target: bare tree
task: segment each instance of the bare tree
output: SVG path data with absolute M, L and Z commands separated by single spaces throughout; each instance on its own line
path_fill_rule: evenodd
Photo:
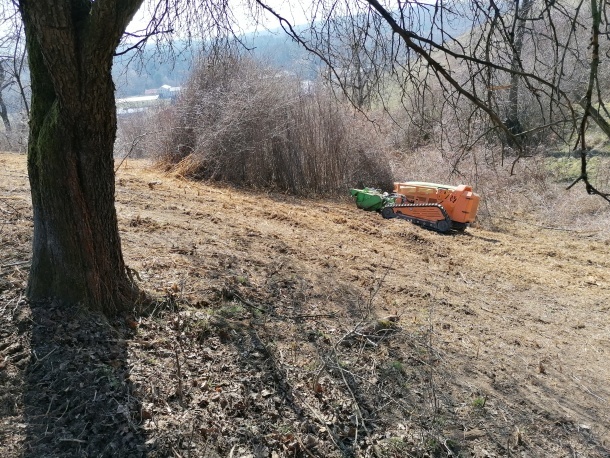
M 4 124 L 6 132 L 11 132 L 11 125 L 9 120 L 8 115 L 6 104 L 3 98 L 2 93 L 6 88 L 10 86 L 11 82 L 7 82 L 6 73 L 4 69 L 5 60 L 0 60 L 0 117 Z
M 323 75 L 337 95 L 342 95 L 356 107 L 360 109 L 370 109 L 372 103 L 378 101 L 383 88 L 384 74 L 389 68 L 385 63 L 386 47 L 376 41 L 387 38 L 369 34 L 373 22 L 380 19 L 370 11 L 360 12 L 350 10 L 351 5 L 347 4 L 347 15 L 332 18 L 328 23 L 326 30 L 311 29 L 317 47 L 324 49 L 323 54 L 327 64 Z
M 586 137 L 588 121 L 590 119 L 597 123 L 604 133 L 610 137 L 610 127 L 604 117 L 592 104 L 596 98 L 602 112 L 606 116 L 610 115 L 604 102 L 600 86 L 599 73 L 601 49 L 600 36 L 608 34 L 608 21 L 606 16 L 605 1 L 591 0 L 591 39 L 590 43 L 591 53 L 590 67 L 585 95 L 579 102 L 584 109 L 584 114 L 581 121 L 575 148 L 580 151 L 581 161 L 581 175 L 567 188 L 569 189 L 580 181 L 584 182 L 587 192 L 591 194 L 598 195 L 610 203 L 610 193 L 601 192 L 590 183 L 587 171 L 587 148 Z M 606 26 L 606 32 L 602 33 L 601 25 L 605 22 Z
M 578 104 L 582 97 L 605 110 L 597 76 L 599 65 L 595 62 L 609 50 L 595 51 L 596 36 L 602 36 L 601 22 L 596 26 L 596 16 L 603 15 L 605 2 L 598 2 L 543 0 L 468 2 L 454 1 L 381 3 L 377 0 L 362 0 L 343 2 L 319 0 L 315 4 L 308 29 L 296 28 L 263 0 L 257 0 L 259 6 L 275 16 L 288 34 L 327 63 L 348 98 L 357 102 L 357 98 L 350 96 L 352 83 L 341 78 L 342 67 L 337 59 L 334 45 L 341 31 L 335 24 L 346 19 L 357 26 L 344 35 L 349 42 L 355 34 L 365 38 L 367 55 L 376 57 L 369 61 L 379 69 L 376 87 L 383 87 L 382 79 L 393 78 L 395 87 L 400 88 L 403 108 L 412 109 L 406 102 L 417 100 L 416 108 L 425 107 L 424 99 L 440 89 L 443 93 L 442 113 L 452 110 L 462 129 L 462 147 L 465 152 L 476 142 L 496 132 L 496 138 L 508 138 L 515 161 L 532 153 L 524 139 L 552 137 L 567 145 L 579 138 L 577 150 L 586 150 L 587 118 L 592 118 L 592 103 L 585 103 L 585 113 Z M 587 91 L 586 80 L 590 80 L 596 90 Z M 384 102 L 387 108 L 395 102 L 386 98 Z M 390 96 L 398 97 L 395 90 Z
M 28 87 L 25 64 L 27 58 L 23 41 L 23 27 L 16 8 L 11 4 L 0 5 L 0 18 L 4 26 L 5 33 L 0 38 L 0 116 L 4 124 L 6 133 L 10 133 L 13 129 L 9 116 L 9 108 L 14 112 L 24 111 L 27 117 L 29 110 L 29 102 Z
M 523 131 L 521 123 L 519 109 L 519 96 L 520 78 L 518 73 L 523 70 L 522 57 L 523 41 L 526 30 L 526 24 L 533 4 L 533 0 L 524 0 L 522 4 L 517 0 L 515 6 L 512 29 L 510 33 L 510 44 L 512 48 L 511 67 L 512 74 L 511 74 L 507 117 L 505 122 L 510 131 L 515 134 L 519 134 Z

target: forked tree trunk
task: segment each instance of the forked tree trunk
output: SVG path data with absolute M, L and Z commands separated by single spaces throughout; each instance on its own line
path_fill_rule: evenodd
M 29 55 L 32 93 L 28 155 L 28 169 L 31 187 L 34 222 L 33 255 L 27 291 L 28 297 L 34 301 L 52 297 L 71 303 L 82 303 L 91 309 L 113 313 L 132 305 L 138 291 L 129 280 L 122 254 L 114 201 L 115 194 L 113 160 L 113 148 L 116 132 L 116 114 L 111 69 L 113 53 L 127 24 L 142 0 L 109 0 L 85 1 L 22 0 L 20 4 L 25 27 Z

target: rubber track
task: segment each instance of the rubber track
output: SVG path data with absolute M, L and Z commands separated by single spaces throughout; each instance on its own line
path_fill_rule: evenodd
M 432 221 L 408 216 L 400 213 L 392 212 L 392 218 L 397 218 L 406 220 L 418 225 L 440 232 L 449 232 L 452 228 L 452 222 L 448 214 L 442 205 L 438 204 L 396 204 L 392 205 L 388 205 L 381 209 L 382 217 L 388 218 L 384 213 L 385 208 L 426 208 L 435 207 L 439 209 L 444 218 L 443 220 L 436 221 Z M 444 222 L 446 227 L 443 227 L 440 223 Z

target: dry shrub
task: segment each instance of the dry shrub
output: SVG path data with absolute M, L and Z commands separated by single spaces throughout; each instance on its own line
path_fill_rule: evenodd
M 602 231 L 610 222 L 610 205 L 600 197 L 587 194 L 582 181 L 568 191 L 567 186 L 580 176 L 580 160 L 557 152 L 566 148 L 557 136 L 547 135 L 544 139 L 531 137 L 525 146 L 522 159 L 517 160 L 517 152 L 504 143 L 497 133 L 489 129 L 489 120 L 462 101 L 453 104 L 448 95 L 442 110 L 434 110 L 440 106 L 437 92 L 431 91 L 426 99 L 427 112 L 413 99 L 406 99 L 412 106 L 403 103 L 406 112 L 393 114 L 394 126 L 389 135 L 396 149 L 393 158 L 394 175 L 401 181 L 411 180 L 472 185 L 482 198 L 478 219 L 485 228 L 503 228 L 507 221 L 515 221 L 529 225 L 577 230 Z M 588 176 L 594 186 L 602 192 L 610 192 L 610 159 L 599 152 L 592 152 L 588 167 Z M 426 132 L 426 141 L 422 142 L 421 132 Z
M 526 224 L 533 228 L 544 227 L 580 231 L 606 231 L 610 220 L 610 205 L 600 197 L 587 194 L 583 183 L 576 184 L 570 191 L 565 188 L 578 176 L 578 160 L 570 159 L 571 167 L 568 171 L 563 163 L 567 159 L 549 156 L 540 151 L 532 157 L 523 159 L 513 164 L 514 158 L 502 160 L 502 154 L 499 145 L 486 145 L 474 148 L 467 152 L 446 150 L 430 146 L 403 153 L 396 153 L 395 162 L 401 168 L 395 172 L 403 180 L 442 182 L 448 184 L 470 184 L 481 197 L 478 219 L 480 225 L 488 229 L 500 229 L 511 221 Z M 595 166 L 591 175 L 599 186 L 607 182 L 610 175 L 610 159 L 600 159 L 594 162 Z
M 168 130 L 168 117 L 172 111 L 171 107 L 161 106 L 157 107 L 152 107 L 145 111 L 119 116 L 117 122 L 117 136 L 115 144 L 115 155 L 118 160 L 127 156 L 131 158 L 140 158 L 153 156 L 163 142 Z
M 341 104 L 322 88 L 314 88 L 309 84 L 305 85 L 292 76 L 263 66 L 250 60 L 233 56 L 226 56 L 220 59 L 206 58 L 195 71 L 184 95 L 175 107 L 170 131 L 159 158 L 180 174 L 200 179 L 218 180 L 240 185 L 279 190 L 301 195 L 322 194 L 344 194 L 349 186 L 362 185 L 389 187 L 392 180 L 389 161 L 384 152 L 384 144 L 373 125 L 363 119 L 349 107 Z
M 0 151 L 14 152 L 23 153 L 27 152 L 28 137 L 29 131 L 27 121 L 23 115 L 11 115 L 10 118 L 11 126 L 11 130 L 7 131 L 4 125 L 0 124 Z
M 514 164 L 515 153 L 500 141 L 484 117 L 472 114 L 472 108 L 461 104 L 453 105 L 435 96 L 420 117 L 383 113 L 368 113 L 369 118 L 375 117 L 376 127 L 334 99 L 321 88 L 305 91 L 296 79 L 240 58 L 232 57 L 214 61 L 207 60 L 197 68 L 182 100 L 172 108 L 173 114 L 167 117 L 169 129 L 159 156 L 175 173 L 196 178 L 227 181 L 235 184 L 280 190 L 298 194 L 344 194 L 349 186 L 376 186 L 388 191 L 392 189 L 391 181 L 422 181 L 472 185 L 482 198 L 478 222 L 489 229 L 502 228 L 508 220 L 538 226 L 583 230 L 601 230 L 609 224 L 610 206 L 598 197 L 587 195 L 581 183 L 568 192 L 565 188 L 576 176 L 557 158 L 548 154 L 555 149 L 556 139 L 549 138 L 550 146 L 532 142 L 526 153 L 533 157 L 521 159 Z M 597 184 L 610 184 L 610 160 L 600 159 L 594 170 Z

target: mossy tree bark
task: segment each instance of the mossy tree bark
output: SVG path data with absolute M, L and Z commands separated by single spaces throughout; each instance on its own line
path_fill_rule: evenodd
M 32 93 L 28 163 L 34 219 L 33 255 L 27 291 L 28 298 L 33 301 L 55 298 L 71 303 L 79 302 L 90 308 L 109 314 L 131 306 L 139 293 L 129 279 L 123 259 L 114 202 L 115 197 L 113 147 L 116 134 L 116 113 L 111 69 L 113 54 L 127 25 L 141 4 L 142 0 L 20 0 L 19 4 L 25 27 L 26 41 L 29 54 Z

